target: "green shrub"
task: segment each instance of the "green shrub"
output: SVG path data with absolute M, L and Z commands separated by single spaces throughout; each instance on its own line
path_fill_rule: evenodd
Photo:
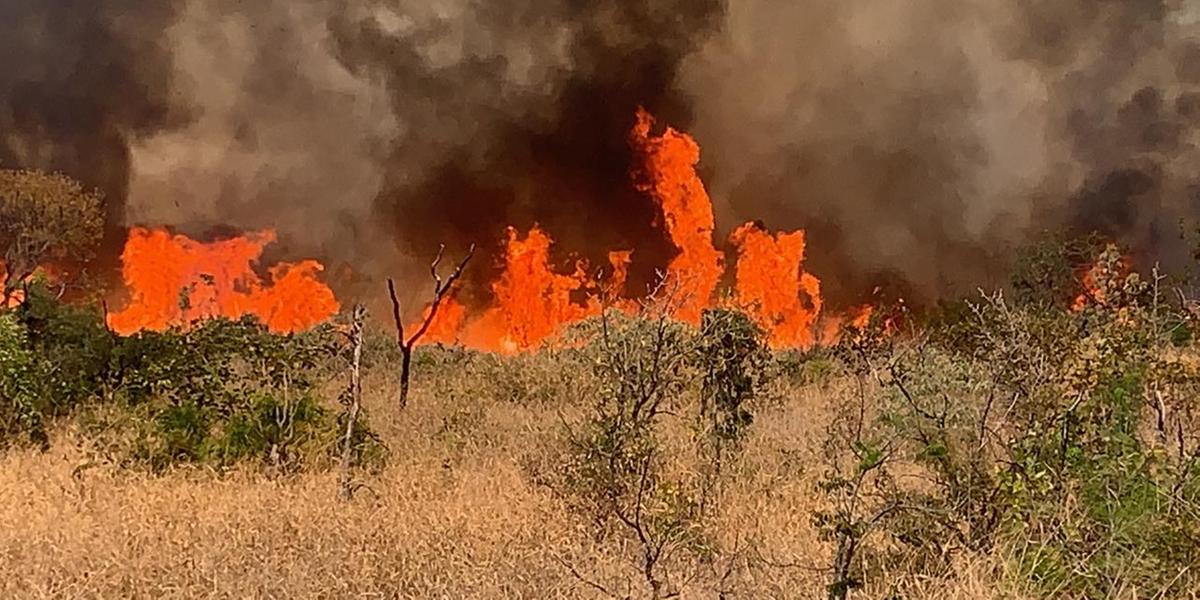
M 91 399 L 104 396 L 108 391 L 110 361 L 117 339 L 105 326 L 102 313 L 90 305 L 77 305 L 59 301 L 45 283 L 36 282 L 26 287 L 27 295 L 17 314 L 29 333 L 28 346 L 35 355 L 43 357 L 48 364 L 45 381 L 52 411 L 47 417 L 66 415 L 78 405 Z
M 129 458 L 158 470 L 183 461 L 223 467 L 248 459 L 257 459 L 275 467 L 292 468 L 319 456 L 334 445 L 338 431 L 335 418 L 317 401 L 316 390 L 336 345 L 329 329 L 321 328 L 304 334 L 274 335 L 253 319 L 234 321 L 213 318 L 185 331 L 141 332 L 120 341 L 113 353 L 113 385 L 119 404 L 132 411 L 132 446 L 126 450 Z
M 45 364 L 29 348 L 27 331 L 12 312 L 0 312 L 0 449 L 23 437 L 44 445 L 47 441 L 44 415 L 48 411 L 49 397 L 46 387 Z
M 753 421 L 751 402 L 760 394 L 771 376 L 771 355 L 765 343 L 765 333 L 743 312 L 727 309 L 713 309 L 704 311 L 695 345 L 694 362 L 702 374 L 699 411 L 708 433 L 719 446 L 740 441 Z
M 1050 304 L 1046 297 L 1022 296 L 1011 302 L 999 293 L 969 305 L 970 318 L 961 309 L 916 337 L 849 339 L 860 381 L 860 401 L 844 407 L 830 431 L 830 467 L 824 486 L 833 507 L 816 515 L 825 537 L 837 543 L 831 596 L 841 598 L 865 576 L 860 555 L 870 554 L 877 565 L 897 561 L 935 576 L 946 575 L 957 550 L 994 551 L 1013 557 L 1009 573 L 1022 591 L 1056 597 L 1106 597 L 1120 586 L 1138 590 L 1136 597 L 1175 597 L 1200 585 L 1200 576 L 1191 572 L 1200 554 L 1198 449 L 1194 431 L 1195 395 L 1200 386 L 1197 352 L 1176 333 L 1190 322 L 1186 312 L 1163 301 L 1156 286 L 1125 272 L 1119 250 L 1107 248 L 1089 274 L 1094 296 L 1080 311 Z

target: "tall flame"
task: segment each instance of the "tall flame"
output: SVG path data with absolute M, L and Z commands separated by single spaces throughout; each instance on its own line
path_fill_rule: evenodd
M 256 315 L 274 332 L 290 332 L 304 329 L 330 318 L 340 307 L 331 289 L 316 278 L 323 265 L 311 260 L 276 265 L 268 269 L 268 281 L 264 282 L 253 269 L 266 246 L 276 239 L 273 231 L 262 231 L 227 240 L 205 243 L 159 229 L 134 228 L 130 232 L 122 257 L 122 276 L 129 294 L 128 304 L 121 310 L 109 315 L 109 325 L 118 333 L 128 335 L 144 329 L 162 330 L 174 325 L 186 325 L 198 319 L 216 317 L 238 318 L 248 314 Z
M 491 286 L 492 302 L 481 314 L 471 317 L 465 307 L 452 298 L 444 299 L 423 343 L 463 343 L 473 348 L 512 353 L 535 348 L 571 323 L 599 314 L 605 305 L 628 310 L 636 305 L 622 298 L 633 251 L 623 250 L 609 252 L 610 274 L 602 283 L 589 276 L 587 264 L 579 260 L 569 272 L 556 272 L 550 260 L 551 236 L 536 226 L 523 237 L 509 227 L 501 275 Z M 659 136 L 650 133 L 655 121 L 645 110 L 638 110 L 629 140 L 640 162 L 632 170 L 634 184 L 659 206 L 664 231 L 678 251 L 666 270 L 678 319 L 697 324 L 704 309 L 717 305 L 714 296 L 724 272 L 722 253 L 714 246 L 714 216 L 712 203 L 695 169 L 700 157 L 699 145 L 689 136 L 668 127 Z M 776 347 L 805 347 L 834 340 L 845 318 L 823 315 L 819 278 L 803 270 L 806 242 L 804 231 L 773 234 L 750 222 L 735 231 L 730 240 L 738 252 L 733 303 L 750 313 L 768 333 L 770 344 Z M 864 325 L 871 308 L 861 308 L 849 321 L 850 326 Z M 429 317 L 428 306 L 421 319 Z
M 593 291 L 583 262 L 576 263 L 574 271 L 568 274 L 555 273 L 550 263 L 551 237 L 538 227 L 533 227 L 523 240 L 514 228 L 509 228 L 503 274 L 492 285 L 494 304 L 477 320 L 468 326 L 464 338 L 469 345 L 508 352 L 532 349 L 559 331 L 565 325 L 599 313 L 599 305 L 592 302 L 578 303 L 572 299 L 573 293 Z
M 659 205 L 666 231 L 679 253 L 668 266 L 668 276 L 679 289 L 677 318 L 694 324 L 699 322 L 702 310 L 709 306 L 723 272 L 722 257 L 713 244 L 714 218 L 712 203 L 695 169 L 700 157 L 700 146 L 689 136 L 668 127 L 659 137 L 652 136 L 653 116 L 639 108 L 631 135 L 632 145 L 645 160 L 641 171 L 635 174 L 637 188 L 651 196 Z

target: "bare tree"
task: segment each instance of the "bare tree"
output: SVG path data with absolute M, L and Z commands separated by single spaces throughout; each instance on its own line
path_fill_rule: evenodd
M 399 403 L 402 409 L 407 406 L 411 369 L 411 361 L 413 350 L 416 344 L 426 333 L 436 317 L 439 307 L 461 277 L 466 266 L 474 254 L 476 247 L 473 243 L 467 254 L 444 281 L 438 272 L 438 268 L 444 256 L 445 247 L 443 243 L 430 267 L 430 271 L 435 284 L 433 298 L 428 312 L 417 330 L 407 337 L 401 314 L 401 306 L 396 294 L 394 282 L 390 277 L 388 281 L 388 289 L 392 304 L 394 321 L 397 333 L 397 342 L 402 354 L 399 395 Z
M 339 496 L 345 500 L 351 499 L 354 490 L 351 473 L 354 431 L 361 405 L 362 390 L 361 381 L 361 361 L 364 337 L 365 308 L 360 304 L 353 307 L 351 329 L 349 334 L 352 351 L 350 383 L 343 397 L 343 402 L 346 406 L 346 423 L 340 464 L 339 485 Z

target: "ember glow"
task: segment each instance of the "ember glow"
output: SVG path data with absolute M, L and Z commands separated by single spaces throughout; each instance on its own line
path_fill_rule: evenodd
M 1132 259 L 1127 255 L 1121 254 L 1117 246 L 1113 244 L 1109 244 L 1099 260 L 1087 266 L 1085 270 L 1081 271 L 1079 278 L 1082 286 L 1082 291 L 1074 300 L 1071 308 L 1073 312 L 1081 312 L 1090 305 L 1104 306 L 1108 302 L 1106 287 L 1128 276 L 1132 271 Z
M 199 319 L 215 317 L 239 318 L 249 314 L 256 316 L 274 332 L 289 332 L 303 330 L 328 319 L 338 311 L 339 305 L 331 289 L 316 278 L 323 265 L 313 260 L 279 264 L 269 268 L 266 282 L 253 270 L 265 247 L 276 239 L 272 231 L 250 233 L 231 239 L 205 243 L 159 229 L 134 228 L 130 232 L 122 257 L 122 276 L 129 298 L 124 308 L 109 315 L 109 325 L 118 333 L 128 335 L 144 329 L 163 330 L 172 326 L 185 326 Z
M 16 289 L 5 295 L 4 290 L 0 290 L 0 308 L 14 308 L 20 305 L 24 300 L 24 290 Z M 0 260 L 0 284 L 7 282 L 8 274 L 6 264 Z

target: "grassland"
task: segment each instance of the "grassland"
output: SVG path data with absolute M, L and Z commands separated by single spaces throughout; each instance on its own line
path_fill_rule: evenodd
M 566 416 L 541 404 L 529 405 L 493 398 L 495 383 L 479 379 L 448 382 L 456 376 L 419 377 L 410 407 L 402 412 L 393 406 L 394 379 L 389 368 L 379 367 L 367 376 L 365 401 L 372 426 L 390 450 L 390 462 L 379 472 L 361 476 L 365 485 L 348 504 L 337 499 L 335 474 L 324 472 L 275 477 L 253 467 L 221 475 L 207 470 L 180 468 L 159 477 L 92 463 L 88 437 L 67 424 L 56 429 L 50 452 L 22 448 L 0 458 L 0 596 L 44 598 L 602 598 L 594 583 L 621 597 L 645 595 L 638 570 L 621 547 L 598 541 L 553 492 L 531 481 L 530 470 L 551 459 Z M 717 520 L 722 556 L 693 575 L 681 597 L 824 598 L 830 547 L 819 540 L 810 517 L 822 501 L 815 485 L 823 465 L 819 456 L 830 407 L 847 399 L 846 381 L 790 388 L 784 401 L 766 410 L 757 421 Z M 989 563 L 983 558 L 967 561 L 954 581 L 892 581 L 913 591 L 909 598 L 1002 598 L 988 579 Z M 862 597 L 885 597 L 892 585 L 865 590 Z

